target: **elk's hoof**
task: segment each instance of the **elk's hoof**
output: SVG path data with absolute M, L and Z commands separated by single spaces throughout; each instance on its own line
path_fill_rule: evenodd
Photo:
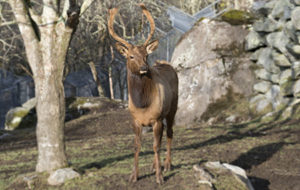
M 164 172 L 172 170 L 171 169 L 171 162 L 166 161 L 164 164 Z
M 131 176 L 130 174 L 129 182 L 131 183 L 135 183 L 137 181 L 138 175 L 137 176 L 136 172 L 132 172 Z
M 160 175 L 156 177 L 156 180 L 157 184 L 161 185 L 165 182 L 164 181 L 162 174 L 160 174 Z

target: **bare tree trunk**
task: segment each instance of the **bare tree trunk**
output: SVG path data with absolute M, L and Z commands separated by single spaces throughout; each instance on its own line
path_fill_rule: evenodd
M 108 66 L 109 82 L 110 89 L 111 99 L 112 99 L 116 98 L 114 96 L 113 86 L 112 75 L 112 64 L 114 60 L 114 55 L 113 48 L 114 47 L 110 46 L 111 58 L 112 56 L 111 61 Z
M 9 2 L 14 13 L 21 34 L 24 41 L 26 55 L 32 71 L 35 84 L 35 95 L 37 99 L 37 126 L 38 160 L 35 171 L 42 172 L 46 171 L 50 172 L 56 169 L 65 167 L 67 164 L 67 159 L 65 154 L 64 133 L 65 105 L 63 81 L 63 73 L 66 56 L 72 34 L 78 23 L 80 9 L 76 5 L 75 1 L 65 1 L 64 14 L 66 22 L 60 20 L 56 10 L 59 4 L 53 4 L 54 0 L 43 0 L 43 10 L 42 15 L 35 15 L 31 12 L 31 8 L 26 5 L 26 1 L 20 0 L 10 0 Z M 33 26 L 31 18 L 33 19 L 38 29 Z M 68 9 L 68 14 L 66 13 Z
M 99 96 L 104 97 L 104 93 L 101 85 L 100 80 L 98 76 L 96 68 L 94 62 L 90 61 L 92 62 L 89 62 L 88 64 L 90 67 L 93 77 L 93 78 L 96 83 Z
M 45 77 L 35 81 L 35 91 L 37 99 L 37 112 L 38 120 L 36 132 L 37 133 L 38 149 L 38 161 L 36 167 L 36 171 L 41 172 L 46 171 L 50 171 L 67 166 L 67 159 L 65 154 L 64 133 L 65 106 L 64 91 L 62 80 L 53 74 L 46 79 L 47 76 L 40 76 Z

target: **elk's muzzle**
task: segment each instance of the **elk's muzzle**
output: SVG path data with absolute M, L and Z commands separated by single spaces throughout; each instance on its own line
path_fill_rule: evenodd
M 147 73 L 149 69 L 150 68 L 146 65 L 144 65 L 140 67 L 140 74 L 143 75 L 143 74 L 147 74 Z

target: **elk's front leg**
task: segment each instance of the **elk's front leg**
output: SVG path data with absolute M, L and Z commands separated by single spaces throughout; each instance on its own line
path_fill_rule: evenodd
M 136 182 L 138 177 L 139 170 L 138 169 L 138 160 L 139 154 L 141 147 L 142 128 L 142 126 L 136 121 L 133 122 L 133 127 L 135 134 L 135 148 L 134 163 L 133 170 L 129 180 L 131 182 Z
M 158 184 L 162 184 L 163 182 L 163 178 L 161 170 L 160 158 L 159 151 L 160 148 L 163 131 L 162 121 L 158 121 L 154 124 L 153 128 L 154 134 L 154 142 L 153 146 L 154 152 L 155 168 L 156 172 L 156 181 Z

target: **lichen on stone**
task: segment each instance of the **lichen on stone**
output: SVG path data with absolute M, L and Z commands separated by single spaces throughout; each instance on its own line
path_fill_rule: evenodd
M 254 15 L 249 12 L 240 10 L 239 10 L 232 9 L 222 14 L 221 17 L 222 20 L 227 22 L 233 25 L 240 25 L 247 24 L 251 24 L 253 23 L 255 19 Z

